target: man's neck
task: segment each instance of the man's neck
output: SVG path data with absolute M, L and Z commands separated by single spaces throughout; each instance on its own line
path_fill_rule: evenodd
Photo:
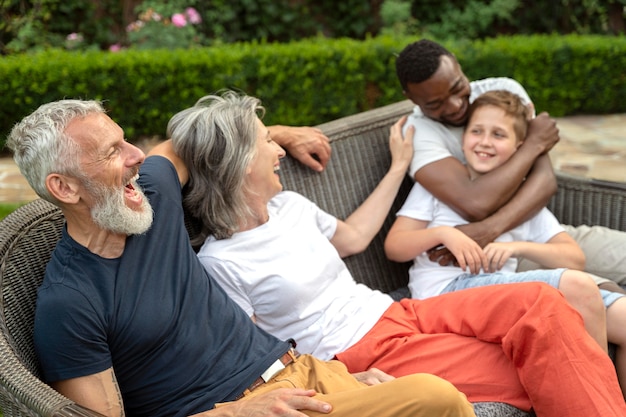
M 99 228 L 91 219 L 79 218 L 68 213 L 64 213 L 66 218 L 68 234 L 78 243 L 86 248 L 91 252 L 103 258 L 112 259 L 120 257 L 124 250 L 127 236 L 123 234 L 119 234 Z

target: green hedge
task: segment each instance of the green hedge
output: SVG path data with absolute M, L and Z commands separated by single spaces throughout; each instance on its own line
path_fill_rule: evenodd
M 626 37 L 567 35 L 569 36 L 536 36 L 497 38 L 486 41 L 472 43 L 469 48 L 461 50 L 457 55 L 468 77 L 474 79 L 497 75 L 505 75 L 516 79 L 526 88 L 538 111 L 546 111 L 555 116 L 560 116 L 585 113 L 590 114 L 626 113 L 626 103 L 624 99 L 626 92 Z
M 225 88 L 235 88 L 261 98 L 268 111 L 265 122 L 269 124 L 313 125 L 403 99 L 395 74 L 394 66 L 395 54 L 415 38 L 378 37 L 363 41 L 344 39 L 316 39 L 283 44 L 245 43 L 198 49 L 76 53 L 55 50 L 34 54 L 0 58 L 0 120 L 1 146 L 12 125 L 42 103 L 63 98 L 102 99 L 112 117 L 123 127 L 131 140 L 143 135 L 163 135 L 168 120 L 176 112 L 191 105 L 201 96 Z M 525 86 L 539 111 L 545 110 L 556 116 L 580 113 L 626 113 L 626 38 L 595 36 L 512 36 L 479 41 L 461 41 L 444 44 L 457 55 L 470 80 L 491 76 L 507 76 L 515 78 Z

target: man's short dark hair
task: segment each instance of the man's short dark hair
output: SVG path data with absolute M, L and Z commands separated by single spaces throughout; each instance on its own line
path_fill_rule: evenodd
M 436 72 L 440 65 L 440 60 L 441 56 L 445 55 L 453 57 L 452 53 L 438 43 L 426 39 L 422 39 L 408 45 L 401 51 L 396 60 L 396 71 L 398 79 L 404 91 L 408 89 L 408 83 L 420 83 L 430 78 Z

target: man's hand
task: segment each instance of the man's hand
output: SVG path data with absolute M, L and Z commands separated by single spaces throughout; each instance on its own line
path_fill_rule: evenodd
M 543 112 L 529 122 L 526 138 L 523 146 L 527 146 L 531 145 L 538 146 L 541 154 L 549 151 L 560 140 L 559 131 L 556 125 L 556 120 L 550 117 L 548 113 Z
M 325 402 L 312 398 L 317 393 L 313 390 L 281 388 L 260 395 L 249 399 L 244 399 L 227 404 L 206 412 L 196 414 L 192 417 L 228 416 L 245 417 L 306 417 L 306 415 L 297 410 L 308 410 L 326 414 L 332 410 L 332 406 Z
M 389 375 L 382 371 L 376 368 L 370 368 L 368 371 L 362 372 L 352 374 L 357 380 L 367 385 L 375 385 L 395 379 L 393 376 Z
M 274 141 L 287 150 L 288 153 L 305 165 L 318 172 L 323 171 L 329 161 L 331 153 L 331 149 L 328 137 L 319 129 L 311 127 L 293 127 L 278 125 L 268 127 L 271 136 Z

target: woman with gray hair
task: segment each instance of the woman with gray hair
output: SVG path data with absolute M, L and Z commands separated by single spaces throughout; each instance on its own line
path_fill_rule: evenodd
M 257 113 L 261 118 L 265 111 L 257 98 L 238 95 L 231 91 L 221 96 L 211 95 L 201 98 L 195 106 L 182 111 L 172 117 L 167 126 L 167 136 L 172 139 L 175 151 L 186 163 L 190 174 L 190 178 L 184 203 L 188 211 L 193 215 L 201 219 L 204 226 L 200 234 L 192 244 L 202 244 L 210 233 L 219 239 L 228 238 L 238 229 L 239 219 L 243 219 L 253 214 L 247 204 L 246 195 L 245 183 L 246 171 L 256 153 Z
M 261 328 L 278 337 L 289 335 L 298 342 L 298 350 L 325 359 L 339 358 L 353 373 L 373 366 L 394 376 L 422 373 L 435 374 L 450 381 L 473 402 L 488 401 L 504 402 L 525 410 L 534 409 L 538 416 L 623 415 L 626 410 L 611 361 L 584 329 L 581 319 L 556 290 L 541 282 L 472 289 L 422 300 L 406 299 L 396 303 L 387 295 L 356 283 L 341 258 L 363 251 L 382 225 L 407 170 L 413 152 L 411 127 L 402 137 L 403 117 L 390 130 L 391 167 L 369 197 L 345 220 L 336 219 L 296 192 L 282 191 L 279 174 L 283 150 L 275 144 L 259 117 L 264 112 L 256 99 L 228 92 L 218 96 L 203 97 L 195 106 L 174 116 L 167 128 L 176 151 L 190 171 L 187 210 L 202 221 L 207 237 L 197 256 L 209 273 Z M 505 305 L 508 314 L 500 313 Z

